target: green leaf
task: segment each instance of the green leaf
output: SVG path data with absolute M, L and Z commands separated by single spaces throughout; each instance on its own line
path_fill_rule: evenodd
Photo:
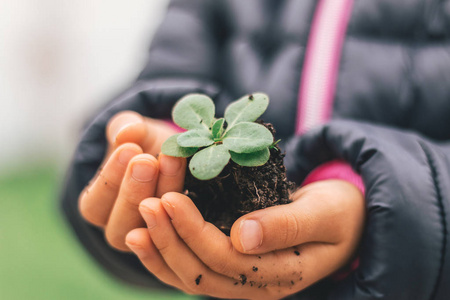
M 193 129 L 183 133 L 178 136 L 177 140 L 178 144 L 182 147 L 205 147 L 213 144 L 214 142 L 213 138 L 210 132 L 202 128 L 203 129 Z
M 189 94 L 178 101 L 175 106 L 172 112 L 172 116 L 175 123 L 179 126 L 185 129 L 205 128 L 209 130 L 210 127 L 214 118 L 215 110 L 215 106 L 213 102 L 210 98 L 205 95 L 199 94 Z
M 247 95 L 232 103 L 226 108 L 225 115 L 225 119 L 228 125 L 228 129 L 232 128 L 236 124 L 243 122 L 253 122 L 259 118 L 264 112 L 268 108 L 269 98 L 266 94 L 260 93 L 255 93 L 251 95 Z
M 189 168 L 193 176 L 201 180 L 208 180 L 213 178 L 220 174 L 223 169 L 228 163 L 230 159 L 230 154 L 228 150 L 222 145 L 213 145 L 196 153 L 192 158 L 189 165 Z
M 269 159 L 270 157 L 270 152 L 268 148 L 264 148 L 264 149 L 256 152 L 248 153 L 238 153 L 231 151 L 230 150 L 231 158 L 235 163 L 236 163 L 242 166 L 249 167 L 263 166 Z
M 177 140 L 177 138 L 182 134 L 175 134 L 167 139 L 162 145 L 161 150 L 163 154 L 175 157 L 187 157 L 191 156 L 196 153 L 198 149 L 197 147 L 193 148 L 191 147 L 185 148 L 178 145 Z
M 223 125 L 225 120 L 223 119 L 225 118 L 221 118 L 217 120 L 216 120 L 213 125 L 212 128 L 212 132 L 213 138 L 217 138 L 216 139 L 220 138 L 223 132 Z
M 255 123 L 247 122 L 243 122 L 236 125 L 229 130 L 225 135 L 223 140 L 223 144 L 230 150 L 239 153 L 249 153 L 259 151 L 265 148 L 270 146 L 273 142 L 273 137 L 271 133 L 267 128 L 262 125 Z

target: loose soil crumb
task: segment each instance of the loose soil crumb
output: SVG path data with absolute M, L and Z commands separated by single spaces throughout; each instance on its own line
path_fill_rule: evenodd
M 252 270 L 255 272 L 259 271 L 258 270 L 258 268 L 254 266 L 253 266 Z
M 256 167 L 242 167 L 231 161 L 217 177 L 210 180 L 204 181 L 199 180 L 193 177 L 189 171 L 186 172 L 185 189 L 187 194 L 194 202 L 202 214 L 206 221 L 213 223 L 225 233 L 229 235 L 231 227 L 235 220 L 244 215 L 250 212 L 272 206 L 290 203 L 289 195 L 295 188 L 295 184 L 287 180 L 285 167 L 283 163 L 284 154 L 280 149 L 276 144 L 270 151 L 270 158 L 268 162 L 262 166 Z M 271 124 L 259 122 L 266 126 L 274 135 L 275 131 Z
M 247 281 L 247 276 L 243 274 L 240 275 L 240 280 L 242 285 L 245 285 Z
M 195 280 L 196 285 L 199 285 L 202 278 L 202 274 L 200 274 Z

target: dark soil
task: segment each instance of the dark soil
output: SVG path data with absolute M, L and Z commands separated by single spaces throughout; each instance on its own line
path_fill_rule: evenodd
M 199 180 L 192 176 L 188 170 L 186 173 L 185 188 L 187 194 L 194 202 L 199 209 L 206 221 L 213 223 L 225 233 L 229 235 L 230 229 L 235 220 L 243 215 L 253 211 L 276 205 L 286 204 L 290 202 L 289 195 L 295 188 L 295 183 L 287 181 L 285 167 L 283 163 L 284 153 L 281 153 L 279 146 L 276 146 L 270 150 L 271 154 L 269 161 L 264 166 L 254 167 L 243 167 L 238 165 L 231 160 L 218 177 L 205 181 Z M 264 124 L 274 135 L 274 129 L 271 124 L 265 123 Z

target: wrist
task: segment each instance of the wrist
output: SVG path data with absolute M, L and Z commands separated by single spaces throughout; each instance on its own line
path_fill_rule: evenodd
M 334 179 L 338 179 L 346 181 L 354 185 L 360 190 L 363 195 L 365 194 L 365 188 L 364 183 L 360 175 L 354 171 L 350 165 L 346 162 L 338 160 L 334 160 L 323 164 L 314 169 L 305 179 L 301 185 L 302 186 L 315 182 L 325 180 Z
M 364 183 L 360 175 L 354 171 L 352 167 L 347 162 L 338 160 L 334 160 L 321 165 L 313 170 L 305 179 L 302 184 L 302 186 L 315 182 L 324 180 L 335 179 L 343 180 L 351 184 L 352 184 L 359 189 L 364 196 L 365 194 L 365 188 Z M 349 263 L 331 276 L 332 281 L 342 281 L 358 268 L 359 264 L 359 257 L 356 257 Z

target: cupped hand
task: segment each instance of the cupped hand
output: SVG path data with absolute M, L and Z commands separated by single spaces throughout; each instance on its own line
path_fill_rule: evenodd
M 140 203 L 140 211 L 148 227 L 136 229 L 127 234 L 127 244 L 137 255 L 146 268 L 162 281 L 190 294 L 200 294 L 223 298 L 278 299 L 297 292 L 316 282 L 334 272 L 347 263 L 354 254 L 361 234 L 364 220 L 364 199 L 358 189 L 345 181 L 330 180 L 311 184 L 301 189 L 293 195 L 294 202 L 288 205 L 273 207 L 251 213 L 240 218 L 234 225 L 231 232 L 231 238 L 225 235 L 211 223 L 205 222 L 197 208 L 187 196 L 176 193 L 169 193 L 160 198 L 149 198 Z M 248 243 L 253 249 L 244 250 Z
M 287 205 L 272 207 L 250 213 L 238 219 L 234 224 L 231 231 L 231 237 L 233 245 L 238 251 L 248 254 L 266 253 L 271 251 L 308 243 L 322 243 L 339 246 L 335 249 L 348 254 L 350 249 L 354 249 L 360 238 L 362 232 L 365 215 L 365 205 L 363 196 L 357 187 L 350 183 L 340 180 L 324 180 L 307 185 L 291 195 L 293 202 Z
M 107 154 L 98 173 L 80 195 L 79 200 L 79 210 L 83 217 L 91 223 L 104 229 L 106 238 L 111 246 L 121 251 L 130 251 L 125 243 L 125 236 L 132 229 L 144 226 L 144 222 L 138 210 L 138 205 L 143 199 L 154 196 L 159 197 L 168 191 L 182 191 L 183 187 L 186 165 L 185 159 L 171 157 L 160 154 L 157 160 L 155 157 L 160 151 L 162 143 L 176 131 L 164 122 L 143 117 L 135 112 L 121 112 L 112 118 L 107 126 L 106 133 L 108 144 Z

